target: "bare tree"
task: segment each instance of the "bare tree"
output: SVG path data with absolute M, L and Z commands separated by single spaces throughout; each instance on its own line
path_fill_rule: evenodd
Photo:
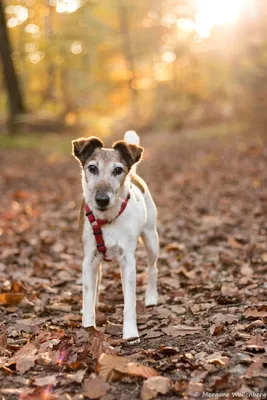
M 13 63 L 11 56 L 11 46 L 6 23 L 5 14 L 5 6 L 2 0 L 0 0 L 0 54 L 2 59 L 3 67 L 4 81 L 8 95 L 9 105 L 9 125 L 14 126 L 18 115 L 27 112 L 24 104 L 19 82 Z

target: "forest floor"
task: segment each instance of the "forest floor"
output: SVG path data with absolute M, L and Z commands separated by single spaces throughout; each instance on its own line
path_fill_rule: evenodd
M 146 256 L 141 244 L 137 250 L 137 314 L 141 342 L 132 346 L 122 340 L 122 321 L 123 297 L 118 266 L 114 264 L 104 264 L 99 308 L 97 312 L 98 330 L 82 329 L 81 324 L 82 290 L 81 260 L 82 254 L 79 241 L 77 216 L 81 198 L 80 175 L 78 163 L 70 156 L 59 156 L 55 153 L 38 149 L 0 149 L 1 187 L 0 323 L 0 399 L 37 400 L 99 398 L 106 400 L 164 399 L 224 397 L 231 398 L 267 398 L 267 280 L 267 149 L 259 140 L 239 135 L 197 137 L 190 133 L 186 135 L 164 134 L 146 135 L 141 143 L 145 146 L 145 157 L 138 171 L 148 183 L 158 208 L 158 229 L 160 238 L 159 277 L 159 306 L 145 308 L 143 300 L 146 280 Z

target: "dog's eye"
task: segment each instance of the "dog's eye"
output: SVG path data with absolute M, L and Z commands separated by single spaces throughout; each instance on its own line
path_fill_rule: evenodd
M 116 167 L 113 172 L 114 175 L 119 175 L 123 173 L 124 172 L 123 168 L 119 167 Z
M 93 174 L 96 174 L 98 172 L 98 168 L 94 165 L 89 165 L 88 167 L 88 171 Z

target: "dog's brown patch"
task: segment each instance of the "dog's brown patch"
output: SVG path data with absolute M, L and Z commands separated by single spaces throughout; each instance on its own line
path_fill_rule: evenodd
M 128 144 L 126 141 L 122 140 L 113 144 L 113 148 L 120 154 L 122 159 L 126 164 L 129 170 L 135 163 L 136 163 L 140 161 L 144 150 L 144 148 L 140 146 L 133 144 Z
M 145 194 L 146 184 L 142 178 L 136 174 L 134 174 L 133 176 L 132 174 L 131 180 L 132 184 L 139 188 L 143 194 L 144 192 Z
M 97 148 L 102 148 L 104 144 L 103 143 L 99 138 L 95 137 L 91 137 L 87 138 L 81 138 L 72 141 L 73 149 L 73 155 L 80 161 L 82 165 L 84 165 L 86 161 L 94 152 Z

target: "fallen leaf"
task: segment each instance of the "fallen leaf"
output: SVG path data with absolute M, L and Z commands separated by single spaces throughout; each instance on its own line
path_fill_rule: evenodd
M 221 367 L 225 367 L 228 364 L 229 360 L 229 358 L 220 354 L 215 353 L 207 357 L 207 361 L 210 365 L 211 364 Z
M 165 250 L 168 252 L 173 251 L 184 251 L 184 245 L 177 242 L 172 242 L 170 243 L 165 246 Z
M 90 399 L 97 399 L 100 397 L 105 395 L 110 388 L 109 384 L 106 382 L 99 376 L 94 373 L 92 373 L 89 377 L 89 378 L 84 381 L 83 387 L 84 395 Z
M 210 328 L 210 332 L 212 336 L 216 336 L 222 334 L 224 330 L 224 325 L 223 323 L 219 323 L 217 324 L 213 324 Z
M 222 376 L 213 377 L 212 380 L 213 381 L 212 388 L 218 390 L 223 390 L 229 387 L 229 381 L 231 376 L 230 373 L 227 373 Z
M 103 379 L 108 380 L 114 380 L 121 379 L 125 375 L 130 375 L 139 376 L 144 378 L 148 378 L 152 376 L 157 376 L 158 374 L 156 370 L 147 366 L 133 362 L 129 361 L 127 358 L 105 354 L 102 354 L 99 359 L 97 365 L 96 370 Z
M 231 324 L 238 321 L 238 317 L 234 315 L 230 314 L 226 314 L 218 313 L 214 315 L 209 319 L 216 324 L 224 323 Z
M 86 368 L 85 370 L 80 370 L 73 374 L 69 374 L 68 373 L 67 378 L 70 380 L 74 382 L 81 383 L 83 380 L 86 372 Z
M 3 293 L 1 294 L 0 295 L 0 304 L 7 305 L 16 305 L 20 303 L 23 299 L 25 297 L 24 293 Z
M 222 295 L 228 297 L 233 297 L 237 295 L 238 293 L 238 287 L 232 282 L 226 282 L 225 284 L 224 282 L 221 288 Z
M 3 326 L 2 331 L 0 335 L 0 349 L 3 348 L 1 349 L 6 349 L 7 347 L 7 334 L 5 329 Z
M 149 387 L 147 385 L 143 384 L 140 395 L 141 396 L 141 400 L 149 400 L 153 399 L 157 396 L 157 392 Z
M 27 371 L 35 365 L 36 356 L 37 350 L 33 343 L 29 343 L 24 346 L 15 354 L 14 359 L 16 363 L 16 371 L 21 374 L 25 373 Z
M 143 384 L 141 391 L 141 396 L 142 400 L 148 400 L 153 398 L 157 396 L 157 394 L 167 394 L 170 389 L 171 384 L 170 379 L 165 377 L 159 376 L 155 376 L 148 378 Z
M 195 279 L 196 277 L 196 272 L 193 270 L 189 271 L 185 268 L 187 267 L 182 266 L 178 269 L 177 273 L 182 275 L 189 279 Z
M 163 332 L 160 331 L 155 328 L 152 329 L 148 329 L 150 330 L 145 331 L 146 335 L 146 339 L 152 339 L 157 338 L 163 336 Z
M 122 325 L 114 324 L 110 322 L 109 321 L 105 330 L 105 334 L 106 333 L 110 335 L 116 336 L 120 336 L 122 332 L 123 328 L 123 326 Z
M 251 337 L 251 338 L 245 345 L 245 350 L 256 353 L 265 352 L 265 345 L 262 339 L 260 334 L 256 334 L 256 335 Z
M 250 317 L 255 318 L 267 318 L 267 310 L 261 310 L 259 311 L 255 309 L 248 309 L 244 312 L 244 316 L 248 318 Z
M 264 368 L 263 361 L 260 359 L 256 359 L 248 368 L 245 375 L 245 378 L 250 379 L 254 377 L 266 377 L 267 379 L 267 375 L 266 368 L 264 372 Z
M 198 333 L 202 330 L 201 326 L 197 326 L 193 327 L 184 325 L 177 325 L 168 327 L 165 328 L 161 328 L 161 330 L 165 333 L 170 336 L 176 337 L 180 336 L 193 335 Z
M 90 327 L 88 342 L 90 343 L 90 350 L 92 354 L 92 358 L 94 359 L 98 359 L 103 352 L 103 348 L 104 336 L 103 332 L 93 327 L 92 328 Z
M 250 277 L 253 275 L 253 270 L 249 265 L 248 263 L 245 263 L 241 268 L 240 270 L 241 274 L 245 276 Z
M 102 313 L 99 309 L 96 309 L 95 318 L 96 318 L 96 322 L 97 326 L 101 326 L 107 322 L 107 318 L 106 314 Z
M 49 385 L 56 386 L 57 382 L 57 380 L 56 375 L 50 375 L 48 376 L 39 378 L 35 378 L 34 382 L 33 384 L 37 386 L 44 386 Z
M 190 381 L 187 388 L 187 391 L 189 395 L 193 395 L 193 397 L 198 398 L 204 390 L 204 385 L 201 383 Z
M 243 247 L 243 245 L 238 242 L 233 236 L 229 236 L 227 239 L 228 242 L 230 246 L 234 249 L 244 248 Z
M 173 312 L 178 315 L 181 315 L 185 313 L 186 312 L 186 308 L 180 305 L 173 305 L 175 306 L 171 306 L 170 309 Z

